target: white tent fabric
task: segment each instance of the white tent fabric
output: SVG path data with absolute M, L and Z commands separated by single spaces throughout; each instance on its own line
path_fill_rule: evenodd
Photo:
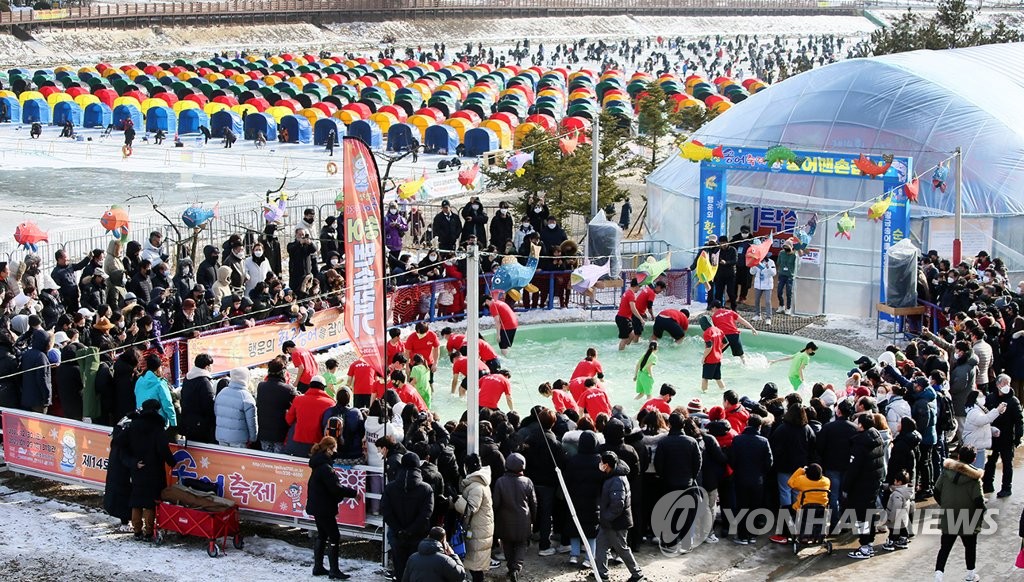
M 710 145 L 769 147 L 781 144 L 795 150 L 910 156 L 921 179 L 920 203 L 912 206 L 912 217 L 952 214 L 954 203 L 954 167 L 950 161 L 947 192 L 932 190 L 932 167 L 951 156 L 957 146 L 964 150 L 963 199 L 965 215 L 1007 216 L 1024 213 L 1024 99 L 1024 42 L 940 51 L 921 51 L 844 61 L 797 75 L 746 99 L 695 133 L 694 138 Z M 880 181 L 729 171 L 726 191 L 729 204 L 755 205 L 828 212 L 841 210 L 882 194 Z M 648 177 L 649 196 L 697 198 L 700 165 L 674 155 Z M 671 229 L 670 221 L 659 221 L 661 227 Z M 693 225 L 679 225 L 680 230 L 691 231 Z M 660 201 L 670 207 L 671 200 Z

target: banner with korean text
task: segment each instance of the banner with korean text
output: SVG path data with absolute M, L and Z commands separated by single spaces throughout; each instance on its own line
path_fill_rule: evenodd
M 346 283 L 345 328 L 360 357 L 383 376 L 385 368 L 384 361 L 385 330 L 382 234 L 381 229 L 381 200 L 378 171 L 375 159 L 366 144 L 361 139 L 345 136 L 344 141 L 344 162 L 343 181 L 344 203 Z

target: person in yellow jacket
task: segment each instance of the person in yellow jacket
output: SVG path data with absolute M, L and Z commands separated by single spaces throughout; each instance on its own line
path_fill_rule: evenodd
M 819 464 L 811 464 L 806 467 L 798 468 L 788 480 L 788 484 L 795 494 L 795 500 L 791 507 L 798 512 L 804 504 L 815 504 L 828 507 L 829 502 L 828 493 L 830 489 L 830 479 L 824 476 Z

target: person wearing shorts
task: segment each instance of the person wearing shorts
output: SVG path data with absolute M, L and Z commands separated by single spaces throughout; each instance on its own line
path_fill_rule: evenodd
M 499 331 L 499 347 L 504 353 L 513 345 L 517 329 L 515 328 L 511 329 L 501 328 Z
M 503 355 L 507 355 L 514 342 L 515 335 L 518 325 L 518 319 L 513 309 L 506 302 L 498 300 L 491 296 L 486 296 L 484 300 L 483 306 L 488 309 L 495 321 L 499 338 L 499 347 Z
M 710 306 L 711 319 L 714 326 L 718 328 L 724 335 L 733 356 L 738 357 L 745 363 L 745 359 L 743 347 L 740 338 L 740 334 L 737 324 L 752 330 L 753 335 L 757 335 L 757 331 L 751 324 L 735 311 L 723 308 L 721 303 L 717 301 L 713 301 Z
M 652 338 L 655 340 L 661 340 L 662 336 L 667 332 L 675 341 L 675 343 L 681 343 L 685 338 L 685 334 L 689 324 L 689 312 L 686 310 L 667 309 L 662 311 L 655 317 Z
M 725 386 L 721 378 L 721 370 L 722 352 L 724 341 L 724 335 L 721 330 L 714 326 L 710 317 L 703 315 L 699 319 L 699 323 L 703 331 L 703 337 L 705 345 L 702 361 L 702 375 L 701 386 L 702 392 L 706 392 L 709 380 L 714 380 L 720 389 L 724 390 Z
M 615 319 L 618 330 L 619 346 L 621 352 L 628 344 L 637 342 L 643 330 L 643 320 L 637 306 L 637 293 L 640 287 L 638 281 L 634 278 L 630 280 L 629 287 L 621 297 L 619 307 Z

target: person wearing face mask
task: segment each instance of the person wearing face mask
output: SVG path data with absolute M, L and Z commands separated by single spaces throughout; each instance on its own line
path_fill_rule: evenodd
M 389 260 L 392 263 L 397 262 L 402 250 L 402 240 L 408 229 L 408 224 L 404 217 L 399 213 L 398 205 L 391 201 L 384 219 L 385 243 L 388 250 Z
M 251 255 L 243 261 L 243 266 L 246 273 L 245 286 L 245 296 L 250 296 L 258 283 L 265 281 L 267 276 L 272 272 L 262 244 L 257 243 L 253 245 Z
M 418 275 L 424 277 L 428 280 L 435 280 L 441 278 L 443 271 L 443 264 L 441 264 L 441 258 L 436 250 L 432 249 L 420 261 L 417 266 Z
M 409 232 L 412 238 L 412 245 L 417 246 L 424 242 L 424 230 L 426 227 L 422 212 L 415 206 L 410 207 L 407 221 L 409 225 Z
M 522 247 L 525 241 L 530 238 L 532 234 L 536 232 L 527 216 L 523 216 L 520 222 L 520 225 L 513 234 L 513 253 Z
M 1024 416 L 1022 416 L 1021 403 L 1014 394 L 1010 376 L 1001 373 L 996 380 L 996 390 L 986 399 L 986 408 L 992 411 L 1004 406 L 1006 410 L 990 423 L 994 429 L 989 455 L 984 466 L 983 493 L 994 492 L 995 471 L 997 460 L 1002 459 L 1002 473 L 1001 488 L 997 494 L 998 498 L 1009 497 L 1012 492 L 1014 449 L 1020 446 L 1024 430 Z
M 268 223 L 258 238 L 259 243 L 263 245 L 264 254 L 268 261 L 272 272 L 276 274 L 282 273 L 281 254 L 281 245 L 276 233 L 277 227 L 277 223 Z
M 471 236 L 475 236 L 477 244 L 481 247 L 487 247 L 487 229 L 488 217 L 480 201 L 479 196 L 473 196 L 467 204 L 462 208 L 461 213 L 464 225 L 461 236 L 461 241 L 466 242 Z
M 153 272 L 151 276 L 151 280 L 154 287 L 173 288 L 168 263 L 163 262 L 153 267 Z
M 735 295 L 738 296 L 740 302 L 746 302 L 748 293 L 752 282 L 752 272 L 746 266 L 746 253 L 753 239 L 749 226 L 745 225 L 740 227 L 740 232 L 732 237 L 731 241 L 735 246 L 737 253 L 736 274 L 735 285 L 737 289 Z
M 246 257 L 245 248 L 241 240 L 233 241 L 229 250 L 221 265 L 230 269 L 229 284 L 232 290 L 240 291 L 244 288 L 248 275 L 244 263 Z
M 534 230 L 539 232 L 544 229 L 544 225 L 549 217 L 551 212 L 543 199 L 535 199 L 526 212 L 526 216 Z
M 489 228 L 490 232 L 490 243 L 500 252 L 504 251 L 509 241 L 513 240 L 513 232 L 514 224 L 507 201 L 500 202 L 498 211 L 491 219 Z
M 151 294 L 153 289 L 153 285 L 150 277 L 151 271 L 151 266 L 148 260 L 143 259 L 139 265 L 139 269 L 128 283 L 127 290 L 134 293 L 142 303 L 149 303 Z
M 438 241 L 438 248 L 442 250 L 455 250 L 457 244 L 462 232 L 462 222 L 458 215 L 452 212 L 449 200 L 444 200 L 441 204 L 442 210 L 434 217 L 431 228 L 434 236 Z
M 340 248 L 338 234 L 336 224 L 337 218 L 334 216 L 327 216 L 324 220 L 324 225 L 319 232 L 319 239 L 321 255 L 325 257 L 329 252 L 340 252 Z
M 316 272 L 317 268 L 315 255 L 317 250 L 310 237 L 310 231 L 300 226 L 295 232 L 295 240 L 287 245 L 289 278 L 288 283 L 290 288 L 297 289 L 301 287 L 302 282 L 306 276 Z
M 786 361 L 791 361 L 789 372 L 789 380 L 795 392 L 799 390 L 800 386 L 805 382 L 805 371 L 810 362 L 810 358 L 814 356 L 818 348 L 814 342 L 808 342 L 804 348 L 796 354 L 777 359 L 769 362 L 769 365 Z
M 791 242 L 786 241 L 783 246 L 783 250 L 779 255 L 777 260 L 778 280 L 777 292 L 778 306 L 777 313 L 791 315 L 793 314 L 793 288 L 797 267 L 797 257 L 795 253 Z

